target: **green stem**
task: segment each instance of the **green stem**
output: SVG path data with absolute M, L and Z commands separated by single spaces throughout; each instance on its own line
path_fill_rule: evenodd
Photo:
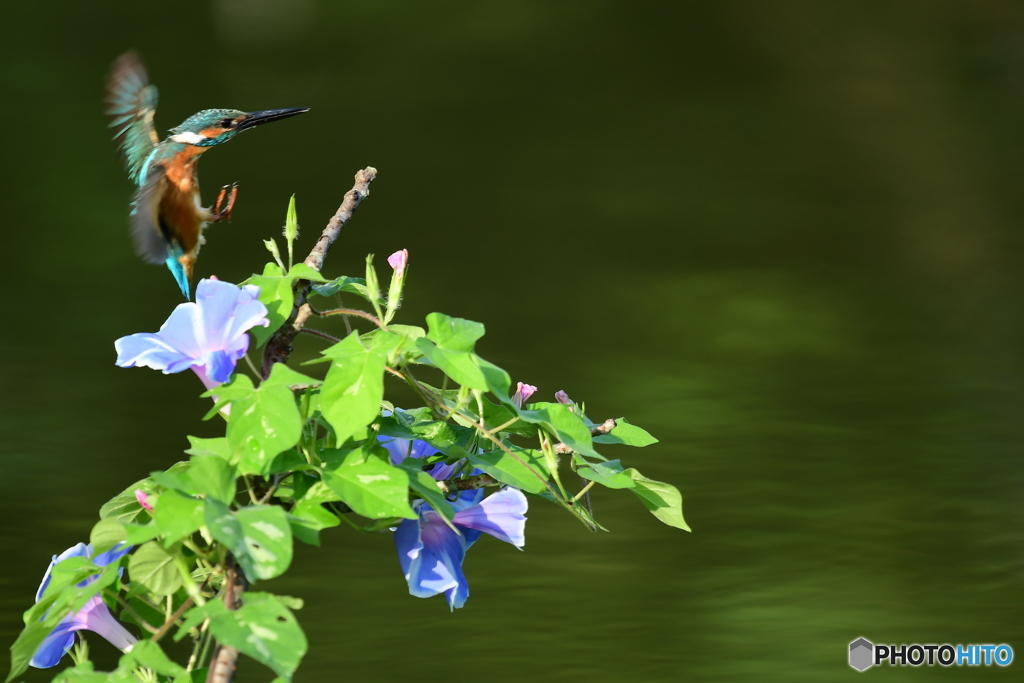
M 151 633 L 156 633 L 158 629 L 152 626 L 133 609 L 128 602 L 123 599 L 120 595 L 105 588 L 103 593 L 111 597 L 135 620 L 138 625 Z
M 336 315 L 353 316 L 357 316 L 368 320 L 376 325 L 381 329 L 386 329 L 386 327 L 379 318 L 367 312 L 355 309 L 340 308 L 327 311 L 316 312 L 318 316 L 326 317 Z
M 583 487 L 579 493 L 572 499 L 574 503 L 586 494 L 594 485 L 595 481 L 591 480 L 587 485 Z
M 187 565 L 186 560 L 179 554 L 175 559 L 184 587 L 187 593 L 197 605 L 201 606 L 205 605 L 206 600 L 202 595 L 200 589 L 193 580 L 191 576 L 191 572 Z
M 522 465 L 541 482 L 545 487 L 560 504 L 568 510 L 572 512 L 572 507 L 556 489 L 552 487 L 549 481 L 544 477 L 531 465 L 526 461 L 511 451 L 501 440 L 497 438 L 482 425 L 464 413 L 460 413 L 460 416 L 469 424 L 477 429 L 481 435 L 485 437 L 492 442 L 506 454 L 514 460 Z M 425 389 L 423 395 L 426 396 Z

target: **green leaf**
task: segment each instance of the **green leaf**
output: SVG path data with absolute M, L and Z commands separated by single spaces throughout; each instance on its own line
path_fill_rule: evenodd
M 166 548 L 177 541 L 190 535 L 199 529 L 204 523 L 204 505 L 202 500 L 186 495 L 175 490 L 167 490 L 160 494 L 156 501 L 153 517 L 157 526 L 164 537 L 163 542 Z M 212 458 L 217 462 L 224 463 L 220 459 Z
M 479 367 L 491 392 L 501 399 L 504 403 L 511 403 L 508 397 L 510 389 L 510 378 L 507 372 L 501 368 L 478 356 L 477 355 L 476 360 Z
M 637 470 L 631 468 L 625 471 L 635 481 L 635 487 L 631 489 L 654 516 L 667 525 L 688 531 L 692 531 L 683 518 L 682 505 L 682 497 L 677 488 L 669 484 L 652 480 L 642 476 Z
M 320 547 L 319 531 L 326 528 L 337 526 L 341 523 L 338 518 L 319 503 L 306 500 L 300 500 L 291 511 L 288 518 L 291 525 L 292 532 L 294 536 L 305 543 Z
M 148 521 L 149 517 L 139 503 L 135 495 L 135 490 L 138 489 L 151 494 L 155 489 L 152 481 L 147 478 L 134 483 L 102 506 L 99 511 L 100 519 L 112 519 L 125 523 L 134 522 L 141 516 L 143 521 Z
M 405 471 L 386 463 L 372 455 L 357 449 L 346 453 L 336 468 L 322 470 L 323 482 L 332 490 L 356 513 L 368 518 L 399 517 L 413 519 L 417 517 L 408 503 L 409 477 Z
M 302 469 L 311 470 L 315 468 L 307 463 L 303 456 L 294 449 L 290 449 L 275 457 L 268 471 L 268 474 L 282 474 L 291 472 Z
M 584 465 L 577 469 L 577 473 L 582 477 L 613 489 L 635 488 L 635 481 L 622 466 L 618 460 L 613 460 L 602 463 L 588 463 L 579 459 Z
M 191 455 L 213 455 L 229 461 L 233 458 L 230 446 L 226 437 L 206 438 L 202 438 L 191 436 L 187 436 L 192 447 L 184 452 Z
M 397 324 L 388 325 L 388 331 L 413 341 L 426 335 L 426 331 L 421 327 Z
M 593 437 L 593 441 L 597 443 L 608 444 L 623 444 L 638 447 L 644 447 L 658 442 L 658 440 L 641 428 L 631 424 L 624 418 L 619 418 L 616 422 L 617 426 L 612 431 L 607 434 Z
M 329 281 L 323 284 L 313 284 L 313 291 L 322 296 L 329 297 L 341 292 L 346 292 L 353 293 L 369 301 L 369 293 L 367 288 L 365 279 L 343 276 L 333 280 Z
M 474 348 L 475 342 L 485 334 L 485 328 L 483 324 L 465 319 L 451 317 L 437 312 L 429 314 L 426 318 L 429 330 L 427 337 L 439 347 L 451 351 L 471 352 Z
M 211 633 L 220 643 L 232 647 L 266 665 L 289 682 L 307 649 L 307 641 L 292 612 L 272 594 L 255 592 L 243 593 L 243 606 L 237 610 L 227 610 L 221 602 L 208 602 Z
M 417 458 L 407 457 L 397 466 L 406 471 L 409 477 L 409 486 L 439 513 L 444 518 L 450 522 L 454 519 L 455 511 L 450 502 L 445 498 L 444 494 L 438 486 L 438 482 L 429 474 L 422 469 L 423 461 Z
M 164 676 L 176 676 L 188 675 L 184 667 L 169 659 L 157 643 L 150 640 L 141 640 L 134 645 L 131 651 L 120 657 L 119 668 L 129 672 L 140 667 L 146 667 Z
M 135 679 L 131 672 L 118 670 L 113 672 L 95 672 L 93 663 L 89 661 L 84 661 L 71 668 L 66 669 L 53 679 L 53 683 L 135 683 Z
M 446 350 L 437 346 L 425 337 L 416 340 L 416 348 L 428 360 L 459 385 L 486 392 L 489 388 L 488 380 L 478 363 L 479 357 L 471 352 Z
M 230 503 L 236 495 L 236 470 L 226 461 L 215 455 L 194 455 L 190 460 L 191 466 L 187 474 L 191 487 L 189 492 L 215 498 L 225 503 Z
M 569 406 L 561 404 L 547 403 L 538 403 L 533 410 L 519 410 L 518 414 L 522 420 L 539 425 L 556 438 L 577 453 L 604 460 L 593 448 L 590 430 L 579 415 L 573 412 Z
M 547 489 L 545 483 L 550 475 L 544 464 L 543 454 L 539 451 L 512 446 L 510 450 L 517 456 L 518 460 L 500 449 L 477 455 L 469 454 L 469 460 L 476 467 L 502 482 L 531 493 L 538 494 Z
M 93 547 L 93 556 L 111 549 L 118 544 L 127 540 L 124 526 L 118 520 L 107 518 L 109 519 L 101 519 L 93 528 L 90 534 L 90 545 Z
M 132 582 L 140 584 L 146 588 L 152 594 L 160 596 L 171 595 L 181 587 L 181 577 L 177 568 L 174 556 L 166 550 L 156 541 L 146 542 L 131 555 L 128 566 L 128 571 Z
M 166 620 L 166 615 L 145 601 L 136 596 L 128 599 L 129 604 L 135 615 L 138 615 L 145 624 L 158 629 Z M 122 610 L 118 616 L 121 621 L 132 623 L 142 627 L 140 620 L 126 610 Z
M 289 271 L 287 277 L 295 279 L 307 280 L 311 282 L 317 282 L 322 283 L 327 281 L 319 272 L 304 263 L 300 262 L 293 265 Z
M 240 454 L 238 465 L 239 473 L 266 476 L 275 456 L 294 446 L 301 439 L 302 423 L 293 393 L 285 385 L 266 385 L 254 390 L 250 379 L 244 375 L 235 375 L 232 382 L 217 389 L 221 398 L 231 400 L 231 412 L 227 429 L 227 437 L 232 453 Z
M 246 507 L 234 512 L 220 502 L 207 499 L 205 503 L 205 521 L 213 538 L 225 544 L 234 555 L 250 581 L 273 578 L 286 571 L 292 560 L 292 535 L 287 516 L 283 509 L 275 506 Z
M 322 380 L 317 379 L 296 371 L 292 369 L 284 363 L 274 363 L 270 376 L 261 383 L 261 387 L 272 386 L 284 386 L 290 388 L 303 388 L 309 386 L 316 386 L 322 384 Z
M 508 425 L 501 428 L 501 432 L 507 432 L 532 438 L 538 433 L 538 427 L 531 423 L 526 422 L 518 418 L 516 406 L 510 402 L 503 404 L 496 404 L 485 398 L 483 402 L 484 422 L 488 429 L 495 429 L 503 425 Z
M 253 275 L 242 284 L 256 284 L 260 289 L 259 299 L 267 308 L 270 323 L 268 327 L 255 327 L 249 331 L 256 343 L 256 348 L 262 347 L 266 340 L 283 325 L 292 312 L 294 303 L 293 280 L 284 276 L 283 268 L 274 263 L 267 263 L 262 275 Z
M 259 299 L 268 309 L 269 327 L 254 327 L 249 332 L 255 340 L 257 348 L 262 346 L 270 336 L 280 328 L 291 314 L 294 304 L 294 284 L 296 280 L 303 279 L 319 282 L 326 281 L 319 273 L 302 263 L 295 264 L 286 275 L 280 266 L 274 263 L 267 263 L 262 275 L 253 275 L 242 284 L 253 284 L 260 287 Z
M 379 415 L 381 402 L 383 398 L 383 377 L 386 353 L 378 349 L 367 349 L 361 342 L 356 332 L 323 352 L 332 362 L 320 393 L 320 410 L 335 431 L 337 443 L 341 444 L 370 423 Z
M 125 533 L 127 542 L 132 545 L 139 545 L 155 538 L 160 535 L 160 529 L 154 521 L 150 521 L 148 524 L 142 525 L 128 523 L 124 524 Z

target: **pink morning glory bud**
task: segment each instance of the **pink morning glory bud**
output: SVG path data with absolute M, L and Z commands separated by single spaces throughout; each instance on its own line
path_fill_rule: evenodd
M 149 502 L 149 496 L 145 492 L 140 489 L 136 489 L 134 492 L 136 498 L 139 504 L 146 510 L 151 513 L 155 510 Z
M 403 249 L 390 255 L 387 260 L 389 264 L 395 271 L 396 276 L 400 277 L 403 275 L 408 263 L 409 254 L 407 249 Z
M 555 398 L 557 402 L 562 404 L 573 405 L 573 401 L 568 397 L 565 391 L 561 390 L 555 393 Z
M 402 249 L 388 257 L 388 262 L 394 270 L 388 293 L 385 317 L 385 325 L 392 320 L 401 303 L 402 293 L 404 285 L 404 279 L 409 257 L 408 250 Z
M 526 401 L 537 391 L 537 387 L 519 382 L 518 382 L 516 391 L 512 397 L 512 401 L 518 408 L 522 408 Z

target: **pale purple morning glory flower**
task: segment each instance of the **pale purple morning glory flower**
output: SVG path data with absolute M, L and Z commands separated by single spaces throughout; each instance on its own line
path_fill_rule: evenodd
M 522 408 L 525 403 L 537 390 L 536 386 L 529 385 L 522 382 L 517 382 L 517 390 L 512 397 L 512 401 L 518 408 Z
M 561 390 L 555 393 L 555 398 L 558 403 L 570 405 L 574 405 L 574 403 L 567 395 L 565 391 Z
M 259 287 L 252 285 L 240 286 L 214 279 L 202 279 L 196 289 L 196 301 L 178 305 L 157 333 L 138 333 L 118 339 L 114 344 L 118 354 L 116 365 L 123 367 L 146 366 L 170 374 L 191 368 L 209 389 L 228 381 L 238 360 L 244 356 L 249 346 L 248 330 L 256 326 L 268 326 L 267 309 L 258 299 Z
M 411 594 L 417 597 L 431 597 L 443 592 L 452 610 L 463 606 L 469 594 L 468 584 L 461 567 L 466 551 L 484 532 L 520 548 L 525 544 L 524 532 L 528 505 L 526 497 L 517 489 L 507 487 L 487 497 L 482 489 L 461 492 L 452 504 L 456 511 L 452 529 L 432 507 L 423 501 L 415 501 L 414 506 L 419 518 L 412 520 L 404 519 L 396 529 L 395 540 L 401 566 Z M 388 451 L 394 465 L 408 457 L 423 458 L 439 452 L 424 441 L 378 436 L 379 440 Z M 449 465 L 437 463 L 428 471 L 435 480 L 448 479 L 462 463 Z
M 127 652 L 138 640 L 114 618 L 100 596 L 96 595 L 89 599 L 80 610 L 68 616 L 56 626 L 34 653 L 30 663 L 34 668 L 49 668 L 55 666 L 75 642 L 75 631 L 90 630 L 96 632 L 120 650 Z M 60 562 L 71 557 L 92 557 L 92 546 L 80 543 L 54 557 L 46 572 L 36 595 L 36 603 L 40 600 L 50 582 L 53 568 Z M 133 547 L 121 544 L 92 558 L 93 562 L 99 566 L 106 566 L 115 562 L 130 551 Z M 83 587 L 97 578 L 92 576 L 78 585 Z

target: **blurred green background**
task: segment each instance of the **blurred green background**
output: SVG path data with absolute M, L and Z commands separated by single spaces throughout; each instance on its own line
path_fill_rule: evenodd
M 87 537 L 99 505 L 134 481 L 183 457 L 186 433 L 212 437 L 221 425 L 198 422 L 209 406 L 195 377 L 115 368 L 113 339 L 158 327 L 181 298 L 169 274 L 134 257 L 125 226 L 130 189 L 101 114 L 102 80 L 111 61 L 126 48 L 139 48 L 161 93 L 157 127 L 165 131 L 199 108 L 313 107 L 309 114 L 249 134 L 205 156 L 201 175 L 208 203 L 222 183 L 241 181 L 234 223 L 211 227 L 196 273 L 240 282 L 267 259 L 261 240 L 280 233 L 288 197 L 296 192 L 305 254 L 362 166 L 374 165 L 381 176 L 327 261 L 326 273 L 360 275 L 364 254 L 411 250 L 410 289 L 399 322 L 415 324 L 434 310 L 487 323 L 480 352 L 549 397 L 563 388 L 597 419 L 626 415 L 662 440 L 650 449 L 605 452 L 681 489 L 692 535 L 660 525 L 627 492 L 597 492 L 596 513 L 612 534 L 592 534 L 556 507 L 534 500 L 523 553 L 488 538 L 470 552 L 465 568 L 473 591 L 466 608 L 450 615 L 444 600 L 409 597 L 389 536 L 325 531 L 323 549 L 299 548 L 291 573 L 264 588 L 301 597 L 310 650 L 296 680 L 701 681 L 737 680 L 818 681 L 858 675 L 846 664 L 848 642 L 860 636 L 882 643 L 1009 643 L 1024 657 L 1024 538 L 1022 231 L 1024 216 L 1024 5 L 1007 0 L 832 3 L 798 2 L 315 2 L 311 0 L 17 3 L 5 5 L 2 53 L 5 290 L 0 355 L 0 552 L 4 558 L 0 634 L 10 644 L 50 556 Z M 1011 680 L 1020 662 L 1007 669 L 888 669 L 886 680 Z M 238 681 L 269 681 L 271 672 L 246 660 Z M 114 662 L 113 649 L 93 638 L 97 662 Z M 298 354 L 310 358 L 321 345 L 305 338 Z M 47 681 L 53 672 L 29 672 L 24 681 Z

